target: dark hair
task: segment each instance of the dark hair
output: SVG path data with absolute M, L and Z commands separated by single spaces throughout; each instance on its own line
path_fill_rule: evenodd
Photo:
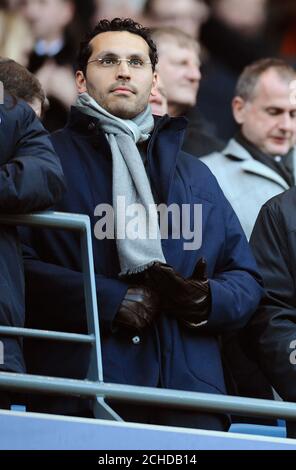
M 92 49 L 90 42 L 94 37 L 103 32 L 118 31 L 124 31 L 141 36 L 145 40 L 149 47 L 149 55 L 152 65 L 152 70 L 154 71 L 158 60 L 157 49 L 155 44 L 151 37 L 149 29 L 129 18 L 115 18 L 111 20 L 103 19 L 99 21 L 92 32 L 86 36 L 85 40 L 81 42 L 77 63 L 78 69 L 86 73 L 87 63 L 92 53 Z
M 245 100 L 245 101 L 249 101 L 253 99 L 254 93 L 255 88 L 259 79 L 263 73 L 270 69 L 274 69 L 277 73 L 280 78 L 286 81 L 290 81 L 296 78 L 296 72 L 293 67 L 283 60 L 276 58 L 267 58 L 263 59 L 260 59 L 256 61 L 245 67 L 243 71 L 239 77 L 236 85 L 235 96 L 239 96 Z
M 3 84 L 5 92 L 17 98 L 20 98 L 29 103 L 33 103 L 34 99 L 39 99 L 41 102 L 41 107 L 43 112 L 46 104 L 46 99 L 45 94 L 38 79 L 24 67 L 13 60 L 8 58 L 0 58 L 0 80 Z

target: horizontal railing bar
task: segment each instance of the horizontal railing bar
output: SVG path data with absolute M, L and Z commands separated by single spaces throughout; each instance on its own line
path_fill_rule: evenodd
M 85 343 L 95 343 L 95 335 L 80 334 L 55 331 L 44 330 L 14 327 L 0 326 L 0 335 L 7 336 L 16 336 L 33 338 L 38 339 L 46 339 L 50 340 L 70 342 Z
M 89 220 L 88 216 L 80 214 L 73 214 L 60 212 L 48 211 L 43 212 L 37 212 L 33 214 L 0 214 L 0 224 L 13 225 L 18 225 L 37 226 L 44 227 L 61 228 L 67 230 L 86 230 L 86 227 L 89 226 Z
M 256 416 L 296 420 L 296 404 L 287 402 L 230 396 L 175 390 L 106 383 L 93 382 L 42 376 L 35 376 L 27 374 L 19 374 L 0 372 L 0 389 L 7 388 L 15 390 L 23 390 L 46 393 L 50 392 L 65 395 L 77 395 L 87 397 L 93 397 L 97 396 L 127 402 L 142 403 L 170 407 L 175 407 L 183 409 L 198 409 L 204 411 L 216 413 L 228 413 L 249 416 Z

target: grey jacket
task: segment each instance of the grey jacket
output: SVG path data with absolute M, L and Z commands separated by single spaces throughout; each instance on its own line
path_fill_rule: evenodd
M 224 150 L 220 153 L 216 152 L 200 158 L 209 168 L 216 177 L 225 195 L 231 204 L 239 219 L 248 239 L 249 239 L 261 206 L 269 199 L 290 188 L 287 182 L 277 173 L 262 163 L 254 159 L 246 149 L 233 139 L 231 139 Z M 294 150 L 294 177 L 296 181 L 296 147 Z

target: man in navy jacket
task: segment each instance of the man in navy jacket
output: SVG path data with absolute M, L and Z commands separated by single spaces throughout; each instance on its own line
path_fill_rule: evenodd
M 262 291 L 256 266 L 237 218 L 210 171 L 194 157 L 180 150 L 186 124 L 184 119 L 165 116 L 154 121 L 147 105 L 151 89 L 155 84 L 156 49 L 147 31 L 131 20 L 101 20 L 95 30 L 81 46 L 77 84 L 80 96 L 66 127 L 52 136 L 52 142 L 61 159 L 69 190 L 56 210 L 88 214 L 94 229 L 93 237 L 94 259 L 102 339 L 104 380 L 110 382 L 224 394 L 225 388 L 218 339 L 220 333 L 244 326 L 258 305 Z M 24 239 L 27 246 L 26 274 L 28 282 L 27 302 L 30 315 L 28 325 L 83 333 L 86 329 L 79 240 L 74 234 L 44 231 L 30 233 Z M 114 194 L 124 194 L 123 187 L 127 198 L 141 199 L 144 207 L 149 196 L 155 203 L 190 208 L 191 214 L 198 203 L 202 206 L 202 218 L 199 225 L 194 227 L 194 237 L 202 231 L 202 243 L 192 249 L 185 249 L 186 237 L 183 231 L 178 238 L 172 236 L 172 221 L 168 227 L 168 237 L 154 240 L 133 240 L 131 249 L 128 241 L 110 237 L 99 239 L 96 230 L 98 204 L 115 207 Z M 30 372 L 81 378 L 86 376 L 89 362 L 88 347 L 68 345 L 39 344 L 37 356 L 32 344 L 28 344 L 27 353 Z M 224 417 L 192 412 L 163 411 L 126 406 L 117 408 L 125 419 L 215 429 L 226 429 Z M 47 400 L 46 409 L 77 414 L 77 404 L 67 399 L 67 403 Z
M 9 95 L 4 95 L 4 101 L 0 106 L 0 213 L 4 214 L 27 213 L 46 209 L 56 203 L 61 197 L 64 187 L 62 168 L 51 144 L 47 133 L 42 126 L 34 111 L 24 101 L 18 101 Z M 2 226 L 0 233 L 0 325 L 22 327 L 25 320 L 25 309 L 23 267 L 16 227 Z M 25 369 L 20 338 L 0 338 L 4 354 L 0 364 L 0 370 L 24 373 Z

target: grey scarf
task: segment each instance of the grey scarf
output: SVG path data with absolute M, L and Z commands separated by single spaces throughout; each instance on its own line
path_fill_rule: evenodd
M 136 144 L 147 140 L 154 125 L 153 117 L 149 106 L 140 114 L 131 120 L 121 119 L 111 114 L 103 108 L 91 97 L 87 93 L 83 93 L 78 96 L 76 107 L 82 112 L 99 120 L 101 128 L 105 133 L 111 148 L 113 164 L 113 207 L 115 215 L 115 234 L 121 270 L 120 275 L 134 274 L 143 271 L 157 261 L 166 262 L 162 251 L 158 217 L 152 193 L 144 165 Z M 124 202 L 126 210 L 125 217 L 125 224 L 120 223 L 120 219 L 124 216 L 120 208 Z

